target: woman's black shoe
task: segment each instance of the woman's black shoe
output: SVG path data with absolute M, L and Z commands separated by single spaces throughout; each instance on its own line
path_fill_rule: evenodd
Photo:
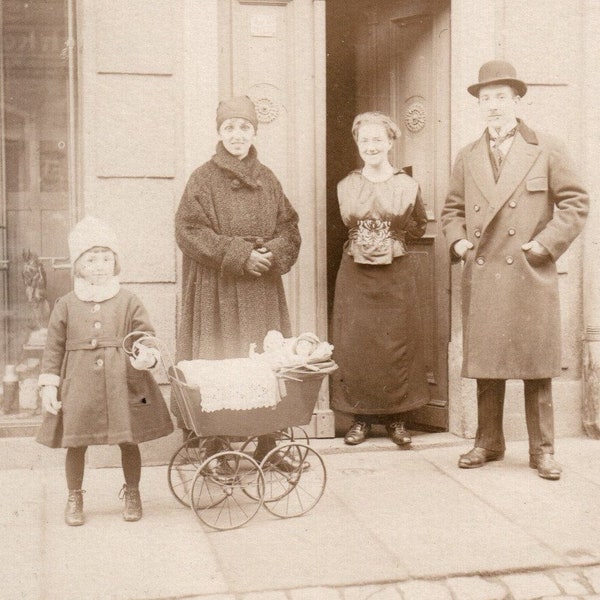
M 357 420 L 353 424 L 347 433 L 344 438 L 345 443 L 351 445 L 357 445 L 365 441 L 371 429 L 371 425 L 365 421 L 361 421 Z
M 410 435 L 406 429 L 403 422 L 397 421 L 386 425 L 386 429 L 390 438 L 395 444 L 399 445 L 405 445 L 410 444 L 412 440 Z

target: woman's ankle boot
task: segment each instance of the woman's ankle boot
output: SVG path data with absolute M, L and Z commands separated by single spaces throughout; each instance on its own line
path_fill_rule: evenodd
M 68 498 L 65 510 L 65 523 L 70 526 L 79 526 L 84 524 L 83 507 L 83 496 L 84 490 L 69 490 Z
M 142 506 L 139 488 L 130 486 L 124 484 L 119 494 L 119 498 L 124 499 L 124 509 L 122 513 L 123 519 L 126 521 L 139 521 L 142 517 Z

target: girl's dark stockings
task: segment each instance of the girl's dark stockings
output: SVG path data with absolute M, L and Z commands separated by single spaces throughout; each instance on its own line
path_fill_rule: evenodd
M 69 490 L 81 490 L 83 481 L 85 461 L 85 454 L 88 446 L 83 446 L 81 447 L 71 447 L 67 449 L 65 464 L 66 475 L 68 487 Z
M 141 475 L 141 456 L 138 444 L 120 444 L 122 466 L 126 483 L 129 488 L 138 488 Z
M 85 455 L 87 450 L 87 446 L 73 447 L 67 449 L 65 466 L 68 490 L 81 490 L 83 481 L 85 464 Z M 119 444 L 121 451 L 121 460 L 126 484 L 131 488 L 138 488 L 141 476 L 141 457 L 139 446 L 135 444 L 124 444 Z

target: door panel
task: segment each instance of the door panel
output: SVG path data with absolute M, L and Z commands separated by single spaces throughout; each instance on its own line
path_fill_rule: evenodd
M 354 114 L 370 110 L 378 110 L 390 114 L 402 129 L 402 137 L 394 146 L 391 160 L 396 167 L 410 167 L 413 176 L 420 184 L 429 221 L 425 237 L 408 247 L 418 261 L 418 284 L 423 319 L 426 359 L 431 395 L 431 404 L 411 414 L 412 423 L 426 428 L 447 429 L 447 396 L 448 392 L 447 349 L 449 338 L 449 272 L 448 257 L 439 222 L 450 170 L 449 137 L 449 2 L 429 0 L 371 0 L 353 3 L 350 34 L 336 29 L 336 11 L 349 10 L 345 2 L 328 2 L 328 18 L 332 67 L 335 60 L 344 61 L 354 74 L 352 90 L 337 91 L 333 85 L 329 85 L 328 104 L 329 122 L 335 132 L 338 123 L 334 120 L 336 102 L 344 112 L 344 103 L 353 98 Z M 345 173 L 331 172 L 329 176 L 340 178 L 357 164 L 356 154 L 345 151 L 347 161 Z M 342 244 L 344 233 L 333 219 L 336 228 L 330 231 L 336 243 Z M 330 269 L 338 264 L 337 255 L 330 253 Z M 331 180 L 329 203 L 335 202 L 334 184 Z M 336 154 L 336 166 L 340 163 L 338 146 L 327 151 Z M 351 58 L 346 55 L 350 41 L 353 47 Z M 350 146 L 349 125 L 344 143 Z

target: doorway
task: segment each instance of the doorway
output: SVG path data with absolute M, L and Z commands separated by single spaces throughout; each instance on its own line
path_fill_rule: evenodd
M 331 318 L 336 275 L 347 231 L 340 218 L 336 194 L 336 183 L 361 164 L 350 132 L 354 116 L 362 111 L 377 110 L 389 114 L 402 129 L 402 137 L 394 145 L 390 161 L 398 168 L 406 168 L 420 184 L 428 216 L 426 236 L 409 246 L 409 250 L 418 259 L 418 286 L 425 331 L 425 351 L 431 400 L 428 405 L 410 414 L 408 421 L 414 429 L 448 430 L 448 354 L 450 307 L 449 278 L 449 259 L 439 220 L 450 173 L 450 134 L 449 130 L 450 78 L 450 0 L 326 0 L 327 50 L 327 193 L 328 313 Z M 338 425 L 345 417 L 337 415 Z

